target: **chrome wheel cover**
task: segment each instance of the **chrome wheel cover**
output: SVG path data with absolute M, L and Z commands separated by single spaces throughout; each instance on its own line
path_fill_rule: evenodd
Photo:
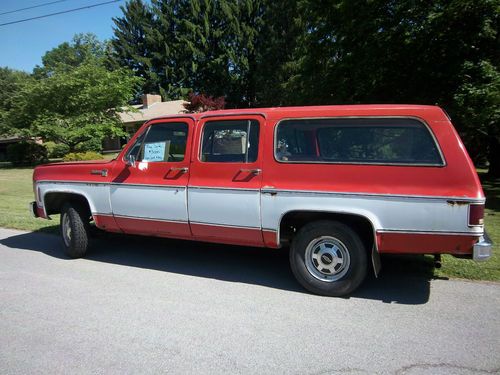
M 62 222 L 62 227 L 61 229 L 63 240 L 66 246 L 69 247 L 71 246 L 71 241 L 72 235 L 70 219 L 68 214 L 64 214 Z
M 313 276 L 321 281 L 330 282 L 336 281 L 342 278 L 347 272 L 350 266 L 350 256 L 347 247 L 337 238 L 329 236 L 324 236 L 313 239 L 308 245 L 305 252 L 305 261 L 308 272 Z

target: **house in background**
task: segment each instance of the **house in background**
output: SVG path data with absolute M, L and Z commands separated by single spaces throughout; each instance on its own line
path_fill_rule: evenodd
M 125 112 L 119 113 L 120 118 L 124 124 L 126 132 L 130 135 L 126 138 L 122 138 L 106 139 L 103 143 L 103 152 L 108 153 L 121 151 L 123 145 L 127 143 L 128 139 L 135 133 L 144 122 L 161 116 L 181 114 L 186 112 L 183 104 L 187 102 L 183 100 L 167 101 L 163 103 L 160 95 L 146 94 L 142 96 L 142 104 L 132 106 L 138 110 L 137 112 Z

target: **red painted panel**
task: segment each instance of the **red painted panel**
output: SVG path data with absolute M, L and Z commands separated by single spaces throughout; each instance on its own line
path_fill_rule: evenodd
M 263 230 L 262 233 L 264 241 L 265 246 L 267 247 L 274 248 L 278 248 L 279 244 L 277 238 L 277 232 L 275 231 Z
M 215 242 L 227 244 L 242 245 L 264 247 L 261 230 L 258 228 L 249 228 L 231 227 L 212 225 L 204 225 L 191 223 L 192 232 L 195 234 L 194 239 L 201 241 Z
M 167 237 L 178 238 L 190 238 L 191 236 L 188 222 L 174 222 L 136 218 L 115 217 L 115 220 L 118 225 L 122 229 L 124 233 L 144 235 L 163 235 Z
M 478 236 L 454 235 L 430 234 L 426 234 L 386 233 L 377 233 L 377 239 L 378 249 L 380 253 L 392 253 L 431 254 L 443 253 L 452 254 L 471 254 L 474 245 L 478 240 Z
M 286 113 L 283 109 L 268 114 L 265 139 L 267 143 L 264 156 L 263 185 L 283 190 L 303 190 L 376 194 L 439 196 L 451 196 L 469 198 L 485 198 L 481 186 L 473 165 L 455 130 L 442 110 L 438 107 L 412 106 L 330 106 L 327 107 L 301 108 Z M 272 142 L 277 123 L 284 118 L 317 117 L 341 117 L 344 116 L 401 116 L 418 118 L 427 123 L 434 134 L 444 155 L 446 167 L 427 167 L 380 165 L 331 164 L 297 163 L 280 163 L 275 160 Z
M 255 175 L 249 172 L 249 170 L 260 169 L 262 165 L 264 122 L 262 117 L 249 115 L 241 116 L 221 117 L 215 117 L 200 121 L 196 126 L 195 143 L 194 141 L 191 157 L 191 174 L 188 186 L 217 187 L 252 189 L 259 189 L 261 186 L 261 173 Z M 258 121 L 260 125 L 258 159 L 254 162 L 250 163 L 238 162 L 201 162 L 199 157 L 200 153 L 202 133 L 206 122 L 217 121 L 225 121 L 228 120 L 254 120 Z
M 95 214 L 97 215 L 93 215 L 93 217 L 95 224 L 98 228 L 106 231 L 115 232 L 121 232 L 113 216 L 109 215 L 103 215 Z
M 45 212 L 43 208 L 36 206 L 37 215 L 39 218 L 43 218 L 47 219 L 47 215 L 46 217 Z

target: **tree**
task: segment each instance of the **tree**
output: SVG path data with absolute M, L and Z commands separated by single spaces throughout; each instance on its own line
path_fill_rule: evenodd
M 464 124 L 464 138 L 467 142 L 470 155 L 477 163 L 482 164 L 489 161 L 489 175 L 493 177 L 500 177 L 500 72 L 488 61 L 482 61 L 477 65 L 469 63 L 464 63 L 462 84 L 454 96 L 455 105 L 460 109 L 456 111 L 458 123 Z
M 144 63 L 163 97 L 169 99 L 184 98 L 190 90 L 215 97 L 224 96 L 228 107 L 324 104 L 386 103 L 438 104 L 449 113 L 477 164 L 489 160 L 491 173 L 500 173 L 500 159 L 497 154 L 498 114 L 498 85 L 499 59 L 499 0 L 437 0 L 432 2 L 421 0 L 253 0 L 152 0 L 150 7 L 137 0 L 131 0 L 122 19 L 124 27 L 134 38 L 124 38 L 117 29 L 113 40 L 116 50 L 130 50 L 124 55 L 127 64 Z M 141 29 L 133 33 L 135 25 Z M 143 76 L 136 67 L 136 74 Z
M 0 69 L 0 135 L 4 135 L 11 132 L 7 122 L 7 115 L 14 105 L 15 105 L 16 97 L 23 88 L 31 82 L 31 77 L 26 73 L 22 71 L 17 71 L 5 67 Z
M 188 103 L 183 104 L 184 108 L 186 109 L 186 113 L 197 113 L 204 112 L 212 110 L 217 110 L 224 109 L 225 105 L 225 101 L 224 97 L 213 98 L 213 97 L 202 94 L 198 94 L 190 93 L 188 97 Z
M 408 0 L 401 1 L 377 0 L 372 1 L 350 0 L 323 1 L 301 0 L 298 4 L 298 12 L 294 22 L 300 30 L 295 48 L 289 60 L 285 65 L 288 77 L 282 85 L 286 104 L 399 103 L 438 104 L 447 110 L 476 162 L 487 159 L 490 163 L 492 173 L 500 170 L 498 154 L 488 154 L 497 151 L 498 117 L 498 83 L 499 45 L 498 25 L 500 12 L 497 0 L 440 0 L 432 2 Z
M 295 63 L 295 57 L 294 53 L 297 49 L 297 45 L 302 28 L 300 16 L 298 12 L 298 5 L 296 0 L 276 0 L 272 1 L 263 1 L 261 18 L 259 24 L 255 49 L 256 51 L 255 64 L 251 68 L 256 88 L 256 104 L 260 106 L 276 106 L 286 104 L 289 97 L 284 89 L 284 83 L 291 79 L 291 70 L 289 65 Z M 297 102 L 299 98 L 295 97 L 289 102 Z
M 106 137 L 120 136 L 124 134 L 123 126 L 117 114 L 133 97 L 142 80 L 124 68 L 111 72 L 107 70 L 102 61 L 88 60 L 71 70 L 56 68 L 49 77 L 37 80 L 24 87 L 16 97 L 15 105 L 9 113 L 10 124 L 18 129 L 33 136 L 39 136 L 46 140 L 67 145 L 72 153 L 83 143 L 93 140 L 101 141 Z
M 51 76 L 57 70 L 70 70 L 75 68 L 89 60 L 102 60 L 106 56 L 107 46 L 106 42 L 99 41 L 95 35 L 91 33 L 85 34 L 76 34 L 73 38 L 71 42 L 65 42 L 56 47 L 51 50 L 46 52 L 42 59 L 42 66 L 36 66 L 33 71 L 34 78 L 43 78 Z
M 149 6 L 141 0 L 132 0 L 120 7 L 123 13 L 122 17 L 113 18 L 114 26 L 114 37 L 111 42 L 112 49 L 109 54 L 110 59 L 114 67 L 126 67 L 133 71 L 137 76 L 143 78 L 142 93 L 151 93 L 160 94 L 159 75 L 158 69 L 153 64 L 153 56 L 154 52 L 151 47 L 150 34 L 154 32 L 154 26 L 153 13 Z
M 251 106 L 256 104 L 256 71 L 258 51 L 259 29 L 262 23 L 263 1 L 212 0 L 153 0 L 150 7 L 139 0 L 132 0 L 123 9 L 124 13 L 122 17 L 115 19 L 116 26 L 112 43 L 118 60 L 132 68 L 137 75 L 147 79 L 143 91 L 158 92 L 165 98 L 171 99 L 185 98 L 190 91 L 203 92 L 212 96 L 225 96 L 230 106 Z

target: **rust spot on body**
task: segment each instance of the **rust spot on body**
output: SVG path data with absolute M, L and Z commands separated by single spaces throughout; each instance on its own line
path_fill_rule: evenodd
M 448 200 L 447 203 L 448 205 L 455 206 L 455 205 L 460 206 L 467 205 L 470 203 L 466 201 L 450 200 Z

